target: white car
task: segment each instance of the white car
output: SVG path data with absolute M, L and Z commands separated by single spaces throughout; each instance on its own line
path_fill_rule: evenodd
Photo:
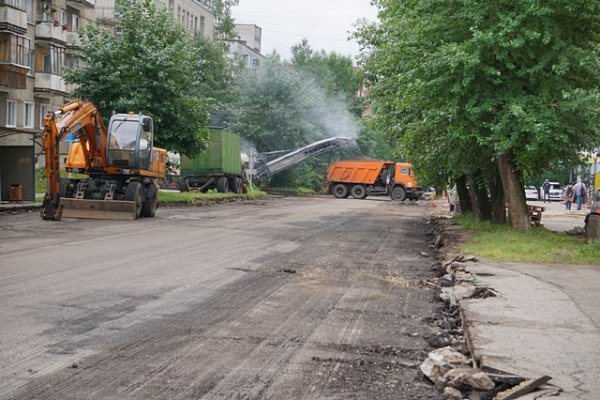
M 533 186 L 525 186 L 525 194 L 526 200 L 531 201 L 537 201 L 539 198 L 537 189 Z
M 550 184 L 549 199 L 552 201 L 561 201 L 563 198 L 561 185 L 557 182 L 549 182 Z M 539 198 L 540 200 L 544 200 L 544 196 L 543 187 L 542 185 L 539 190 Z

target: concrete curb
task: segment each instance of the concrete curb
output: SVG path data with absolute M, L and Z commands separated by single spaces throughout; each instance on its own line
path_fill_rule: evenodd
M 43 203 L 0 203 L 0 212 L 10 211 L 31 210 L 37 209 L 41 208 L 42 204 Z

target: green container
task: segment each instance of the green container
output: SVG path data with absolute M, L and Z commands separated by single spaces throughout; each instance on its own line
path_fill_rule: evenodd
M 210 128 L 210 139 L 207 149 L 197 157 L 193 159 L 183 156 L 181 158 L 181 174 L 184 176 L 215 175 L 232 174 L 241 175 L 241 140 L 239 135 L 220 128 Z

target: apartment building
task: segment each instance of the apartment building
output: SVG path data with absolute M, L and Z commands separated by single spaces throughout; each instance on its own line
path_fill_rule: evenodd
M 170 14 L 178 21 L 192 34 L 200 34 L 212 40 L 214 35 L 214 26 L 215 20 L 214 16 L 210 10 L 200 2 L 195 0 L 157 0 L 158 3 L 168 8 Z M 97 4 L 96 8 L 97 14 L 97 23 L 109 27 L 114 26 L 115 10 L 115 0 L 96 0 Z
M 7 201 L 10 184 L 22 185 L 24 200 L 34 200 L 35 196 L 34 168 L 39 156 L 39 146 L 34 146 L 34 140 L 42 131 L 44 118 L 48 111 L 55 109 L 65 101 L 68 90 L 63 78 L 63 66 L 78 66 L 78 61 L 74 54 L 79 40 L 78 29 L 95 20 L 95 0 L 0 0 L 0 200 Z
M 228 41 L 229 45 L 228 58 L 234 62 L 241 63 L 245 68 L 252 69 L 256 69 L 265 58 L 261 53 L 261 47 L 262 29 L 256 25 L 250 24 L 235 24 L 235 32 L 237 36 L 237 40 L 232 40 Z

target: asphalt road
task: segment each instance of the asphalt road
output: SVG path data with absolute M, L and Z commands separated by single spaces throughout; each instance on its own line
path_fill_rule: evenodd
M 0 217 L 0 399 L 312 399 L 388 398 L 401 399 L 438 398 L 431 386 L 419 375 L 417 366 L 431 349 L 425 340 L 436 333 L 432 323 L 439 305 L 420 283 L 429 277 L 432 259 L 420 253 L 429 252 L 426 221 L 427 203 L 394 203 L 386 199 L 347 200 L 319 197 L 315 198 L 276 198 L 262 201 L 197 208 L 160 209 L 156 218 L 132 222 L 68 220 L 59 223 L 43 221 L 33 212 Z

